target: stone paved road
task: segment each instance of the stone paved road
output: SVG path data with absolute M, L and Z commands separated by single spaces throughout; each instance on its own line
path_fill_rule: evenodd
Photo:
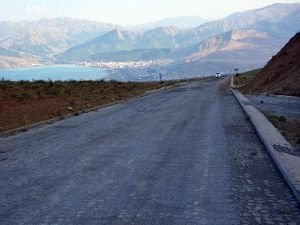
M 229 91 L 219 89 L 219 81 L 211 79 L 151 95 L 107 108 L 100 111 L 82 115 L 18 135 L 0 140 L 0 225 L 23 224 L 29 225 L 40 224 L 73 224 L 77 225 L 101 224 L 168 225 L 229 224 L 300 224 L 300 211 L 292 194 L 270 159 L 246 117 Z

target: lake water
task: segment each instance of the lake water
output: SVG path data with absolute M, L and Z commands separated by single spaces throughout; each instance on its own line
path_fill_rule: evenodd
M 104 69 L 100 68 L 94 68 L 86 67 L 71 65 L 56 65 L 52 66 L 33 67 L 29 68 L 7 69 L 0 69 L 0 78 L 3 78 L 7 80 L 17 81 L 22 80 L 46 80 L 50 79 L 54 81 L 57 80 L 91 80 L 104 79 L 109 75 Z

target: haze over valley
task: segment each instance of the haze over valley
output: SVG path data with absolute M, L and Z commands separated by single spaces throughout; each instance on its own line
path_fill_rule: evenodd
M 0 22 L 0 68 L 10 68 L 41 65 L 64 64 L 75 64 L 79 65 L 104 67 L 118 78 L 123 77 L 125 73 L 132 79 L 136 79 L 143 74 L 150 79 L 154 79 L 158 72 L 162 70 L 166 77 L 199 76 L 210 74 L 219 71 L 227 74 L 235 68 L 245 70 L 261 67 L 286 44 L 289 39 L 300 30 L 300 3 L 292 4 L 275 4 L 262 8 L 234 13 L 220 20 L 210 20 L 195 16 L 179 17 L 172 17 L 156 22 L 133 26 L 123 26 L 112 23 L 105 23 L 80 19 L 65 18 L 43 19 L 31 21 L 15 22 Z M 120 66 L 120 62 L 127 65 L 128 66 Z

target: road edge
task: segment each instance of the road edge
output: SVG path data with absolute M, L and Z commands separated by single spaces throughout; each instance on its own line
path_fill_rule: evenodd
M 231 85 L 230 89 L 244 111 L 250 120 L 254 127 L 259 137 L 285 180 L 291 189 L 299 204 L 300 202 L 300 157 L 294 156 L 278 150 L 279 149 L 291 149 L 292 147 L 290 144 L 264 115 L 250 103 L 250 101 L 239 91 L 234 89 L 234 85 Z M 230 83 L 233 84 L 233 82 Z
M 84 109 L 80 111 L 72 113 L 59 117 L 53 118 L 48 120 L 42 121 L 29 125 L 14 129 L 10 130 L 0 133 L 0 138 L 4 138 L 12 136 L 20 133 L 24 133 L 30 130 L 35 128 L 39 128 L 46 125 L 52 124 L 56 122 L 60 121 L 87 113 L 95 111 L 115 105 L 119 104 L 136 99 L 140 98 L 156 93 L 167 90 L 185 85 L 195 81 L 189 81 L 187 82 L 183 82 L 172 85 L 171 85 L 157 89 L 147 91 L 143 94 L 139 95 L 129 98 L 102 105 L 98 106 L 92 108 Z

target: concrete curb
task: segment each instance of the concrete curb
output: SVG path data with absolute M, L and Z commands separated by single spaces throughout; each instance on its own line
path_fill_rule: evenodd
M 184 82 L 173 85 L 168 86 L 158 89 L 147 91 L 144 94 L 136 96 L 126 99 L 118 101 L 103 105 L 97 106 L 92 108 L 86 109 L 73 113 L 64 116 L 51 119 L 44 121 L 43 121 L 26 126 L 15 129 L 0 133 L 0 138 L 3 138 L 18 134 L 19 133 L 27 132 L 27 131 L 32 129 L 41 127 L 48 124 L 52 124 L 56 122 L 60 121 L 73 117 L 86 113 L 99 110 L 103 108 L 109 107 L 118 104 L 136 99 L 150 95 L 156 93 L 167 90 L 185 85 L 194 81 L 189 81 L 191 82 Z
M 288 142 L 265 116 L 250 103 L 248 99 L 237 90 L 231 89 L 232 92 L 241 106 L 252 123 L 257 133 L 282 175 L 290 187 L 298 202 L 300 203 L 300 157 L 299 157 L 286 153 L 293 148 Z

